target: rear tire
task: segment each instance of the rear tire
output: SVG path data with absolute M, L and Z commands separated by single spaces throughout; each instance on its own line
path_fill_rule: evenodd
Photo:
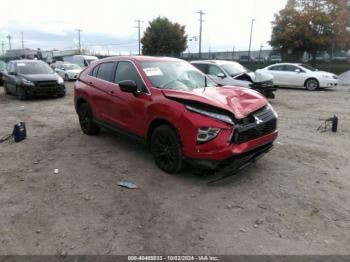
M 96 125 L 93 121 L 93 115 L 90 106 L 86 103 L 82 103 L 78 108 L 78 114 L 80 126 L 84 134 L 89 135 L 95 135 L 99 133 L 100 129 L 100 127 Z
M 176 174 L 182 171 L 184 167 L 185 163 L 184 158 L 182 152 L 182 148 L 179 137 L 175 130 L 171 127 L 167 125 L 162 125 L 157 128 L 153 133 L 151 139 L 151 151 L 154 158 L 155 162 L 159 168 L 169 174 Z
M 305 82 L 305 88 L 309 91 L 314 91 L 318 89 L 319 87 L 319 83 L 317 79 L 313 78 L 309 79 Z

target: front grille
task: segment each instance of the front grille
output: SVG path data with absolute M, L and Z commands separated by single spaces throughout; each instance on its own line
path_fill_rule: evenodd
M 38 87 L 56 87 L 58 85 L 57 82 L 58 81 L 37 81 L 39 82 L 35 82 L 35 85 Z
M 264 108 L 255 112 L 251 114 L 247 117 L 241 120 L 239 124 L 235 128 L 233 139 L 233 143 L 239 144 L 255 139 L 259 137 L 270 133 L 277 129 L 277 118 L 273 110 L 269 107 L 264 107 Z

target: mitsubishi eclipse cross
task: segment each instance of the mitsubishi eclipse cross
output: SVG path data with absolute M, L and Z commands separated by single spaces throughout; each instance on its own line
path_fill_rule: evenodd
M 103 59 L 91 65 L 82 72 L 75 84 L 75 106 L 82 131 L 88 135 L 94 135 L 98 133 L 101 127 L 108 128 L 136 138 L 144 142 L 148 145 L 158 167 L 165 172 L 172 174 L 180 172 L 187 163 L 203 169 L 214 169 L 225 168 L 246 159 L 251 162 L 270 150 L 278 134 L 277 125 L 277 114 L 264 97 L 255 91 L 239 87 L 218 87 L 200 71 L 187 62 L 177 59 L 139 56 L 137 57 L 115 57 Z

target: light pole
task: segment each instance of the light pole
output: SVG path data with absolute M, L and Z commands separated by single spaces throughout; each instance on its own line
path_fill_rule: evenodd
M 198 13 L 200 15 L 200 19 L 199 20 L 200 24 L 199 33 L 199 58 L 201 58 L 202 44 L 202 23 L 204 22 L 203 18 L 203 14 L 204 16 L 205 14 L 201 9 L 199 12 L 195 12 Z
M 249 43 L 248 58 L 249 63 L 250 61 L 251 46 L 252 39 L 253 29 L 254 22 L 257 20 L 253 19 L 251 21 L 251 26 L 250 39 Z

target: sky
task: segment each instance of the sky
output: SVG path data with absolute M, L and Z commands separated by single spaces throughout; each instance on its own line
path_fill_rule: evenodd
M 82 47 L 104 53 L 117 54 L 136 53 L 138 49 L 138 33 L 135 19 L 141 19 L 143 30 L 148 26 L 148 22 L 159 16 L 164 16 L 175 22 L 185 25 L 187 34 L 189 38 L 199 35 L 199 16 L 196 12 L 202 9 L 205 13 L 204 18 L 202 40 L 202 52 L 210 51 L 232 51 L 233 47 L 237 51 L 248 49 L 249 44 L 251 21 L 255 19 L 253 31 L 252 50 L 258 50 L 262 44 L 264 49 L 269 48 L 268 42 L 271 35 L 271 22 L 274 18 L 274 14 L 284 7 L 287 0 L 173 0 L 100 0 L 96 1 L 70 0 L 51 1 L 33 0 L 11 0 L 1 2 L 0 29 L 0 47 L 3 40 L 7 50 L 8 46 L 7 34 L 12 36 L 12 48 L 21 48 L 21 32 L 23 32 L 24 45 L 26 48 L 57 49 L 71 49 L 77 47 L 78 39 L 77 28 L 82 29 L 81 36 Z M 198 52 L 198 41 L 189 41 L 187 52 Z

